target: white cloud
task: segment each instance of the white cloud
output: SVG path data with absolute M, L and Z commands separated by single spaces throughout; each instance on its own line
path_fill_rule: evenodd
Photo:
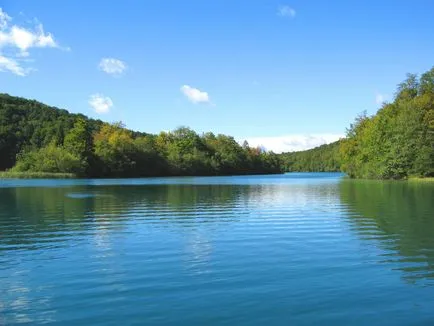
M 26 76 L 28 71 L 19 65 L 19 64 L 16 60 L 9 58 L 0 55 L 0 71 L 8 71 L 13 73 L 19 76 Z
M 112 58 L 102 58 L 99 64 L 99 68 L 108 74 L 115 75 L 119 75 L 123 73 L 127 67 L 127 65 L 122 61 L 118 59 Z
M 209 96 L 207 92 L 200 91 L 200 90 L 187 85 L 183 85 L 180 89 L 183 94 L 192 102 L 196 104 L 199 103 L 211 103 L 210 100 Z
M 0 29 L 6 28 L 6 27 L 8 23 L 11 19 L 11 17 L 6 14 L 2 9 L 1 7 L 0 9 Z
M 105 96 L 102 94 L 98 94 L 98 93 L 90 96 L 88 103 L 94 110 L 96 113 L 101 114 L 108 113 L 113 105 L 113 103 L 110 97 Z
M 296 16 L 296 11 L 292 8 L 288 6 L 280 6 L 278 9 L 278 15 L 282 17 L 293 18 Z
M 313 148 L 321 145 L 330 143 L 338 140 L 345 136 L 342 134 L 294 134 L 296 135 L 291 135 L 271 137 L 255 137 L 246 139 L 250 146 L 251 147 L 256 147 L 258 146 L 277 153 L 296 151 L 300 151 Z M 240 140 L 241 144 L 244 140 Z
M 30 56 L 30 49 L 35 48 L 59 48 L 58 44 L 51 33 L 44 32 L 43 25 L 38 23 L 31 28 L 26 28 L 15 24 L 11 24 L 12 18 L 0 8 L 0 46 L 1 68 L 2 71 L 8 71 L 20 76 L 24 76 L 33 69 L 27 68 L 23 68 L 20 63 L 23 61 L 21 58 Z
M 380 105 L 387 101 L 388 97 L 388 95 L 384 94 L 377 94 L 375 98 L 375 103 L 378 105 Z
M 37 25 L 38 35 L 35 43 L 37 47 L 60 47 L 54 39 L 53 35 L 50 33 L 45 34 L 43 28 L 42 24 Z
M 40 48 L 49 47 L 53 48 L 58 46 L 51 33 L 45 33 L 41 24 L 38 24 L 34 30 L 31 30 L 15 25 L 9 28 L 8 28 L 7 24 L 0 32 L 0 48 L 4 48 L 6 47 L 19 49 L 19 51 L 24 52 L 31 48 L 38 47 Z

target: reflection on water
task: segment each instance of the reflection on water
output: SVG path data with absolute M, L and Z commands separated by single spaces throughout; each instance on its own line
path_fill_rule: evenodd
M 434 318 L 431 303 L 434 286 L 434 256 L 433 185 L 343 180 L 339 174 L 296 174 L 281 176 L 137 179 L 123 180 L 93 180 L 61 181 L 57 188 L 54 181 L 18 181 L 0 185 L 0 324 L 56 322 L 63 325 L 149 324 L 206 325 L 235 324 L 240 325 L 263 324 L 398 325 L 430 323 Z
M 426 278 L 434 279 L 434 186 L 428 183 L 389 182 L 367 181 L 353 181 L 347 180 L 340 183 L 340 193 L 341 199 L 356 215 L 352 216 L 353 225 L 362 239 L 377 243 L 384 251 L 381 255 L 381 262 L 387 264 L 393 268 L 397 268 L 403 271 L 405 279 L 412 282 L 419 280 L 426 281 Z

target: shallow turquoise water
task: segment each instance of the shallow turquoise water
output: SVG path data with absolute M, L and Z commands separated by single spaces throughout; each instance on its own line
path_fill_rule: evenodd
M 434 325 L 434 185 L 429 183 L 383 182 L 344 180 L 340 174 L 319 173 L 272 176 L 133 179 L 121 180 L 0 180 L 0 325 L 52 323 L 63 325 L 369 325 Z

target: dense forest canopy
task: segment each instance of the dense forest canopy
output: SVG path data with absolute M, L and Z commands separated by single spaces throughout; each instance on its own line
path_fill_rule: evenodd
M 83 115 L 71 113 L 31 100 L 0 94 L 0 170 L 9 169 L 14 172 L 35 172 L 74 173 L 80 176 L 99 177 L 127 177 L 181 175 L 219 175 L 242 174 L 281 173 L 281 163 L 278 155 L 255 148 L 250 148 L 246 142 L 242 147 L 230 136 L 207 133 L 200 135 L 188 128 L 181 127 L 171 132 L 162 132 L 157 135 L 136 132 L 126 129 L 122 123 L 109 124 L 98 120 L 90 119 Z
M 429 177 L 434 175 L 434 68 L 419 77 L 413 74 L 409 74 L 404 82 L 398 85 L 394 101 L 390 103 L 384 103 L 377 113 L 370 117 L 364 113 L 359 116 L 347 131 L 347 137 L 340 143 L 340 151 L 341 169 L 351 177 L 362 178 L 389 179 L 399 179 L 411 176 Z
M 319 146 L 315 148 L 303 151 L 291 152 L 281 154 L 282 166 L 285 172 L 340 172 L 340 167 L 339 150 L 340 140 L 332 143 Z
M 283 169 L 287 171 L 305 171 L 309 172 L 342 171 L 355 178 L 392 179 L 402 179 L 410 176 L 427 177 L 434 176 L 434 68 L 419 77 L 413 74 L 409 74 L 406 80 L 399 85 L 394 99 L 391 103 L 384 103 L 377 113 L 369 118 L 365 112 L 357 117 L 348 130 L 345 138 L 337 142 L 305 151 L 281 154 Z
M 241 147 L 233 137 L 208 133 L 200 135 L 188 128 L 181 127 L 171 132 L 162 132 L 158 135 L 136 132 L 126 129 L 122 123 L 107 123 L 45 105 L 36 101 L 0 94 L 0 170 L 39 172 L 73 173 L 84 176 L 101 177 L 161 176 L 166 175 L 217 175 L 295 172 L 323 172 L 342 171 L 355 178 L 399 179 L 411 176 L 429 177 L 434 175 L 434 68 L 419 77 L 411 74 L 399 85 L 393 102 L 384 104 L 375 115 L 368 117 L 366 113 L 359 115 L 347 131 L 346 139 L 305 151 L 277 154 L 256 148 L 250 148 L 246 141 Z

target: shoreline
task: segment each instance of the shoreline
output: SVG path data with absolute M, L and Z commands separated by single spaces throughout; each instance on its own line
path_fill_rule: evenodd
M 59 173 L 37 172 L 10 172 L 0 171 L 0 180 L 5 179 L 136 179 L 151 178 L 188 177 L 208 177 L 249 176 L 272 175 L 283 175 L 286 173 L 255 173 L 233 174 L 203 175 L 199 174 L 195 175 L 170 175 L 148 176 L 137 176 L 125 177 L 107 176 L 99 177 L 85 176 L 81 177 L 74 174 L 68 173 Z
M 80 176 L 70 173 L 60 173 L 38 172 L 16 172 L 0 171 L 0 180 L 15 179 L 139 179 L 156 178 L 199 177 L 217 177 L 240 176 L 257 176 L 262 175 L 266 176 L 271 175 L 282 175 L 294 173 L 343 173 L 341 172 L 297 172 L 295 171 L 279 173 L 260 173 L 230 174 L 208 175 L 171 175 L 149 176 L 114 177 L 106 176 L 104 177 Z M 416 182 L 434 182 L 434 177 L 410 177 L 396 180 L 388 179 L 366 179 L 352 178 L 345 176 L 345 180 L 381 181 Z

